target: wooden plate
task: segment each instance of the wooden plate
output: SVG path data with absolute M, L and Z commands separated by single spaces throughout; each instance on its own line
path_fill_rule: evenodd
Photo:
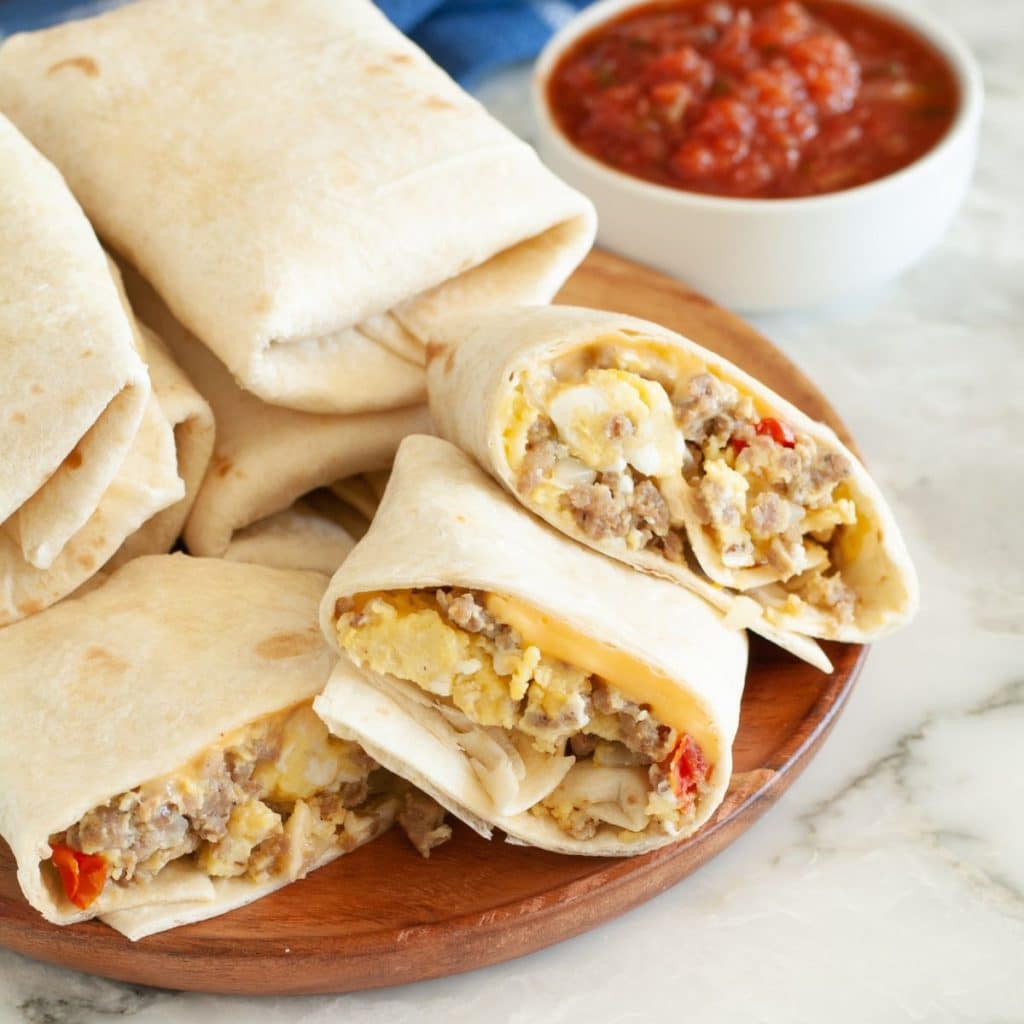
M 583 932 L 658 894 L 700 866 L 745 831 L 791 784 L 830 730 L 863 664 L 867 650 L 858 646 L 826 645 L 836 671 L 828 677 L 755 638 L 734 755 L 736 773 L 727 798 L 715 816 L 693 839 L 639 858 L 615 860 L 562 856 L 482 839 L 463 827 L 427 861 L 421 861 L 396 831 L 271 896 L 223 917 L 150 937 L 134 945 L 101 923 L 91 922 L 63 929 L 48 924 L 21 899 L 9 850 L 0 842 L 0 944 L 29 956 L 116 979 L 160 987 L 238 994 L 336 993 L 452 974 L 513 958 Z M 731 359 L 850 440 L 827 401 L 779 351 L 744 322 L 668 278 L 599 251 L 592 254 L 562 292 L 559 300 L 639 315 L 677 329 Z

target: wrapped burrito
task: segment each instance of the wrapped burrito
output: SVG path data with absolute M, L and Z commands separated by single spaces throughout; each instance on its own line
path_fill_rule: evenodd
M 321 606 L 322 628 L 344 655 L 314 708 L 337 736 L 356 740 L 382 764 L 414 783 L 486 837 L 495 826 L 514 840 L 562 852 L 601 855 L 639 854 L 691 833 L 707 820 L 727 790 L 747 658 L 746 634 L 726 628 L 718 611 L 683 589 L 632 571 L 568 541 L 527 515 L 463 453 L 440 439 L 416 435 L 402 442 L 382 504 L 369 530 L 333 578 Z
M 98 916 L 133 939 L 170 927 L 215 916 L 258 898 L 374 838 L 398 817 L 416 820 L 415 839 L 424 851 L 447 836 L 440 809 L 380 768 L 356 745 L 330 736 L 310 707 L 326 681 L 335 658 L 317 628 L 317 606 L 328 579 L 320 575 L 174 555 L 137 558 L 93 591 L 0 632 L 5 714 L 0 719 L 0 831 L 16 857 L 19 883 L 28 901 L 49 920 L 64 925 Z
M 0 622 L 39 610 L 37 600 L 17 577 L 41 574 L 52 568 L 69 541 L 93 515 L 136 441 L 151 392 L 146 368 L 133 343 L 132 328 L 123 309 L 104 254 L 90 226 L 56 170 L 0 114 L 0 350 L 4 357 L 0 393 L 0 559 L 5 583 Z
M 138 429 L 113 478 L 82 525 L 41 568 L 26 558 L 24 521 L 17 515 L 0 529 L 0 572 L 4 584 L 0 594 L 0 627 L 42 610 L 90 581 L 104 565 L 117 565 L 135 555 L 173 544 L 191 497 L 178 473 L 179 467 L 189 470 L 193 487 L 199 469 L 193 464 L 208 462 L 210 438 L 198 441 L 187 427 L 198 418 L 210 421 L 207 406 L 176 369 L 152 333 L 143 333 L 124 297 L 117 268 L 109 262 L 106 277 L 123 312 L 136 355 L 149 361 L 153 370 L 152 391 L 146 378 L 146 399 Z M 71 503 L 69 489 L 77 486 L 72 479 L 67 486 L 50 477 L 43 502 L 48 503 L 61 496 Z M 85 465 L 74 452 L 54 475 L 77 473 Z M 59 522 L 69 506 L 53 505 L 54 521 Z M 91 445 L 91 430 L 78 449 Z
M 298 500 L 318 488 L 325 488 L 350 475 L 389 467 L 400 440 L 407 434 L 430 429 L 429 414 L 424 406 L 348 415 L 312 414 L 270 405 L 239 387 L 223 364 L 172 316 L 167 308 L 143 279 L 130 269 L 124 274 L 129 296 L 140 317 L 165 340 L 180 365 L 210 403 L 217 426 L 213 457 L 185 527 L 184 538 L 190 553 L 203 556 L 225 557 L 237 537 L 244 551 L 254 551 L 249 541 L 257 535 L 259 551 L 299 531 L 303 548 L 310 541 L 317 545 L 334 532 L 326 519 L 310 533 L 310 520 L 286 514 Z M 339 561 L 327 568 L 331 556 L 312 548 L 316 561 L 295 562 L 274 560 L 273 564 L 334 570 Z
M 596 222 L 591 204 L 545 169 L 531 149 L 496 122 L 366 0 L 189 0 L 142 0 L 111 13 L 8 39 L 0 50 L 0 107 L 62 171 L 102 236 L 150 281 L 180 321 L 217 354 L 244 387 L 269 402 L 313 412 L 352 412 L 408 405 L 424 401 L 422 336 L 439 315 L 496 303 L 548 302 L 591 245 Z
M 743 624 L 819 665 L 824 655 L 808 636 L 855 642 L 869 641 L 909 620 L 919 603 L 916 576 L 893 516 L 878 488 L 860 462 L 827 426 L 813 420 L 738 368 L 676 333 L 632 317 L 584 309 L 553 307 L 505 312 L 451 324 L 431 345 L 430 397 L 438 431 L 471 453 L 526 507 L 566 534 L 618 560 L 694 589 Z

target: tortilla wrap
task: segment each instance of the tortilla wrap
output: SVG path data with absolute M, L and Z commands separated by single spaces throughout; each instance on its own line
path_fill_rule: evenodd
M 212 456 L 214 441 L 214 420 L 211 408 L 177 364 L 160 338 L 140 322 L 138 326 L 145 341 L 146 358 L 155 394 L 164 417 L 172 429 L 176 461 L 176 473 L 183 483 L 184 495 L 180 500 L 153 516 L 128 538 L 111 561 L 110 568 L 115 568 L 134 558 L 144 555 L 165 553 L 171 550 L 179 537 L 196 498 Z
M 720 614 L 689 592 L 630 570 L 570 542 L 525 513 L 465 454 L 437 438 L 415 435 L 401 445 L 384 498 L 371 527 L 334 576 L 321 605 L 321 624 L 331 643 L 343 650 L 337 628 L 340 614 L 362 595 L 458 586 L 524 604 L 598 654 L 628 659 L 659 680 L 646 696 L 681 710 L 712 764 L 707 789 L 684 829 L 633 833 L 603 827 L 592 839 L 575 839 L 549 819 L 528 811 L 573 767 L 571 757 L 523 753 L 525 769 L 514 790 L 499 799 L 485 782 L 498 730 L 476 724 L 410 681 L 358 667 L 345 655 L 314 708 L 335 734 L 356 740 L 382 764 L 411 781 L 485 837 L 497 826 L 514 840 L 565 853 L 629 856 L 662 846 L 696 830 L 710 817 L 726 791 L 731 771 L 731 745 L 736 732 L 747 659 L 746 634 L 726 627 Z
M 908 621 L 919 603 L 916 576 L 895 520 L 880 490 L 857 457 L 823 424 L 815 421 L 737 367 L 686 338 L 657 325 L 623 315 L 568 307 L 497 311 L 485 317 L 450 322 L 431 343 L 430 398 L 438 432 L 469 452 L 527 508 L 576 540 L 643 571 L 670 579 L 692 590 L 730 615 L 731 620 L 759 633 L 807 661 L 827 669 L 827 659 L 809 636 L 859 643 L 872 640 Z M 556 389 L 566 386 L 561 378 L 551 377 L 549 367 L 555 359 L 585 358 L 592 345 L 635 367 L 652 353 L 658 360 L 657 373 L 680 404 L 679 389 L 696 373 L 709 374 L 751 400 L 761 419 L 775 418 L 828 457 L 840 460 L 850 473 L 841 485 L 856 512 L 856 528 L 840 526 L 831 550 L 841 552 L 841 575 L 856 597 L 855 611 L 848 623 L 830 619 L 804 601 L 793 611 L 782 584 L 761 585 L 758 572 L 728 570 L 717 557 L 690 487 L 685 488 L 682 521 L 695 561 L 674 561 L 652 546 L 632 551 L 621 536 L 593 537 L 557 499 L 543 500 L 542 488 L 524 493 L 509 457 L 512 434 L 529 426 L 524 417 L 533 413 L 515 396 L 532 381 L 552 379 Z M 662 391 L 670 431 L 677 431 L 678 417 Z
M 49 864 L 51 839 L 117 795 L 181 769 L 234 732 L 311 699 L 323 687 L 335 660 L 317 626 L 317 607 L 327 579 L 322 575 L 176 555 L 137 558 L 83 597 L 70 599 L 34 618 L 0 631 L 0 660 L 5 666 L 2 688 L 7 712 L 0 721 L 0 830 L 17 860 L 19 883 L 28 901 L 53 923 L 68 924 L 98 915 L 134 939 L 188 920 L 207 918 L 258 898 L 285 883 L 278 877 L 260 883 L 243 878 L 210 878 L 191 855 L 173 860 L 150 881 L 120 885 L 108 878 L 94 904 L 81 911 L 69 902 Z M 339 854 L 333 849 L 314 866 Z
M 269 402 L 316 413 L 350 413 L 417 404 L 425 398 L 422 336 L 438 316 L 497 303 L 548 302 L 592 245 L 596 219 L 590 202 L 547 171 L 532 149 L 495 121 L 367 0 L 297 0 L 286 5 L 268 0 L 143 0 L 101 16 L 11 37 L 0 47 L 0 107 L 61 169 L 103 238 L 150 281 L 184 325 L 214 351 L 244 387 Z
M 172 369 L 154 336 L 143 333 L 124 297 L 116 267 L 109 262 L 108 280 L 114 281 L 115 293 L 129 321 L 134 350 L 154 365 L 153 390 L 149 391 L 140 426 L 127 454 L 93 512 L 45 569 L 39 569 L 26 561 L 12 534 L 0 531 L 0 579 L 4 580 L 0 597 L 0 626 L 39 612 L 82 587 L 108 560 L 118 565 L 158 542 L 172 545 L 180 523 L 179 505 L 188 501 L 185 484 L 178 474 L 181 455 L 186 469 L 197 452 L 187 444 L 187 434 L 182 439 L 183 446 L 179 452 L 175 430 L 163 406 L 165 398 L 171 411 L 183 403 L 194 408 L 194 392 L 178 394 L 182 382 L 180 372 Z M 170 521 L 160 520 L 166 511 Z
M 223 557 L 230 560 L 255 563 L 274 567 L 313 570 L 329 575 L 335 571 L 355 545 L 356 540 L 340 521 L 322 509 L 300 500 L 288 509 L 278 512 L 235 533 Z
M 151 389 L 145 365 L 133 346 L 131 327 L 123 311 L 102 250 L 90 225 L 59 174 L 0 114 L 0 278 L 4 283 L 0 308 L 0 348 L 5 362 L 0 388 L 0 535 L 0 563 L 8 573 L 21 562 L 32 572 L 51 569 L 70 539 L 85 525 L 121 467 L 139 431 Z M 19 588 L 5 575 L 7 593 Z
M 390 474 L 390 466 L 389 469 L 361 474 L 343 479 L 331 485 L 330 490 L 337 498 L 363 517 L 367 525 L 373 519 L 387 485 Z M 357 536 L 362 536 L 364 529 Z
M 139 316 L 166 342 L 180 366 L 210 404 L 217 425 L 214 453 L 184 529 L 184 540 L 191 554 L 224 557 L 237 533 L 292 507 L 304 495 L 348 476 L 389 466 L 401 439 L 408 434 L 431 429 L 426 406 L 341 416 L 306 413 L 271 405 L 239 387 L 222 363 L 181 325 L 145 281 L 128 268 L 124 276 L 129 297 Z

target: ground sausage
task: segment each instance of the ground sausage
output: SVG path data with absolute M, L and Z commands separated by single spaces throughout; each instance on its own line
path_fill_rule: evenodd
M 406 792 L 403 805 L 398 814 L 398 822 L 417 851 L 425 858 L 429 858 L 432 849 L 448 840 L 452 834 L 452 828 L 444 822 L 445 810 L 432 799 L 418 790 L 411 789 Z

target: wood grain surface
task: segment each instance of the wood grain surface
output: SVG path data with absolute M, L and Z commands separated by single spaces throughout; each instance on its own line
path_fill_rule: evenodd
M 46 923 L 21 897 L 10 852 L 0 841 L 0 944 L 29 956 L 108 977 L 160 987 L 238 994 L 327 993 L 390 985 L 457 973 L 525 954 L 586 931 L 660 893 L 703 864 L 740 835 L 781 796 L 821 744 L 848 696 L 866 657 L 865 647 L 825 644 L 836 670 L 828 677 L 755 638 L 734 752 L 735 774 L 727 798 L 712 820 L 693 838 L 637 859 L 567 857 L 482 839 L 459 825 L 452 840 L 423 862 L 395 831 L 291 886 L 229 915 L 157 935 L 133 944 L 96 921 L 61 929 Z M 605 253 L 595 251 L 565 287 L 558 301 L 628 313 L 660 322 L 725 355 L 851 441 L 826 399 L 774 346 L 743 321 L 667 277 Z

